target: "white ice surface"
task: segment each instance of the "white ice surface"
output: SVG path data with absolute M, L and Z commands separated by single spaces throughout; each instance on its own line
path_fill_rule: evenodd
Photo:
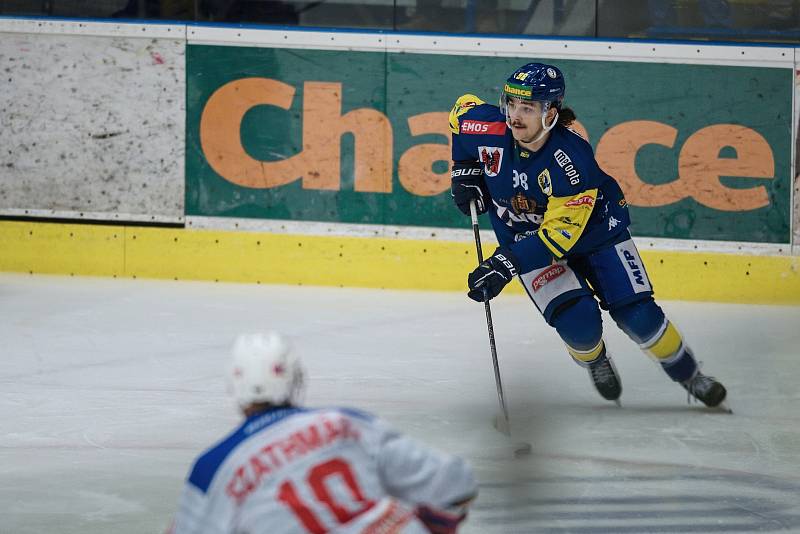
M 235 426 L 239 416 L 225 392 L 223 374 L 231 341 L 238 333 L 273 328 L 288 333 L 304 359 L 309 373 L 307 405 L 349 405 L 373 411 L 417 438 L 470 459 L 482 486 L 463 534 L 551 532 L 595 533 L 800 531 L 800 307 L 757 306 L 662 302 L 663 307 L 688 339 L 706 370 L 727 385 L 733 416 L 687 404 L 685 391 L 675 384 L 604 316 L 607 342 L 623 381 L 622 409 L 602 400 L 591 387 L 587 373 L 570 361 L 560 341 L 524 296 L 504 296 L 492 302 L 498 353 L 516 441 L 530 441 L 534 453 L 515 460 L 508 439 L 490 426 L 498 407 L 483 309 L 461 294 L 31 276 L 0 274 L 0 534 L 160 533 L 168 523 L 192 458 Z

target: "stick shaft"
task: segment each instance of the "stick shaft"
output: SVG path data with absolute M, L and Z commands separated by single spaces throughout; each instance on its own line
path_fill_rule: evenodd
M 507 430 L 511 428 L 503 390 L 496 347 L 493 325 L 489 300 L 484 300 L 489 342 L 492 359 L 498 397 L 500 406 Z M 483 255 L 480 237 L 477 212 L 475 202 L 471 200 L 470 205 L 470 211 L 474 236 L 479 264 L 483 261 Z

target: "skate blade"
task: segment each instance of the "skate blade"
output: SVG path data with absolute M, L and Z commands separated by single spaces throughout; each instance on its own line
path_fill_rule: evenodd
M 622 408 L 622 405 L 620 400 L 619 399 L 615 399 L 613 402 L 615 403 L 618 408 Z
M 494 416 L 492 423 L 494 428 L 498 431 L 510 437 L 510 425 L 508 421 L 502 414 L 499 414 Z
M 727 400 L 723 400 L 720 404 L 713 408 L 715 409 L 715 410 L 730 414 L 733 414 L 733 412 L 729 405 L 728 406 Z
M 518 458 L 532 454 L 532 445 L 527 442 L 520 442 L 513 445 L 513 455 Z

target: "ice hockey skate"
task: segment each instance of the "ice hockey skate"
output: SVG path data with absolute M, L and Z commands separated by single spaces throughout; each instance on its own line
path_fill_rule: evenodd
M 707 406 L 713 408 L 719 408 L 726 411 L 732 412 L 725 402 L 727 392 L 724 386 L 713 377 L 705 375 L 698 369 L 695 373 L 692 378 L 681 383 L 688 393 L 690 398 L 693 397 L 702 402 Z
M 621 382 L 611 358 L 606 355 L 604 351 L 596 360 L 588 365 L 589 374 L 595 387 L 602 397 L 608 400 L 614 401 L 618 406 L 622 406 L 619 400 L 622 390 Z

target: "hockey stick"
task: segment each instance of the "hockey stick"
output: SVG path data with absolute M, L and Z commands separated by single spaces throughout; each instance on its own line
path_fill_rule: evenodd
M 510 422 L 502 385 L 498 360 L 489 300 L 484 300 L 489 341 L 498 396 L 501 410 L 502 420 L 498 417 L 495 421 L 495 428 L 506 435 L 510 436 Z M 483 262 L 483 255 L 479 232 L 479 226 L 477 212 L 474 199 L 470 203 L 470 211 L 474 236 L 479 264 Z

